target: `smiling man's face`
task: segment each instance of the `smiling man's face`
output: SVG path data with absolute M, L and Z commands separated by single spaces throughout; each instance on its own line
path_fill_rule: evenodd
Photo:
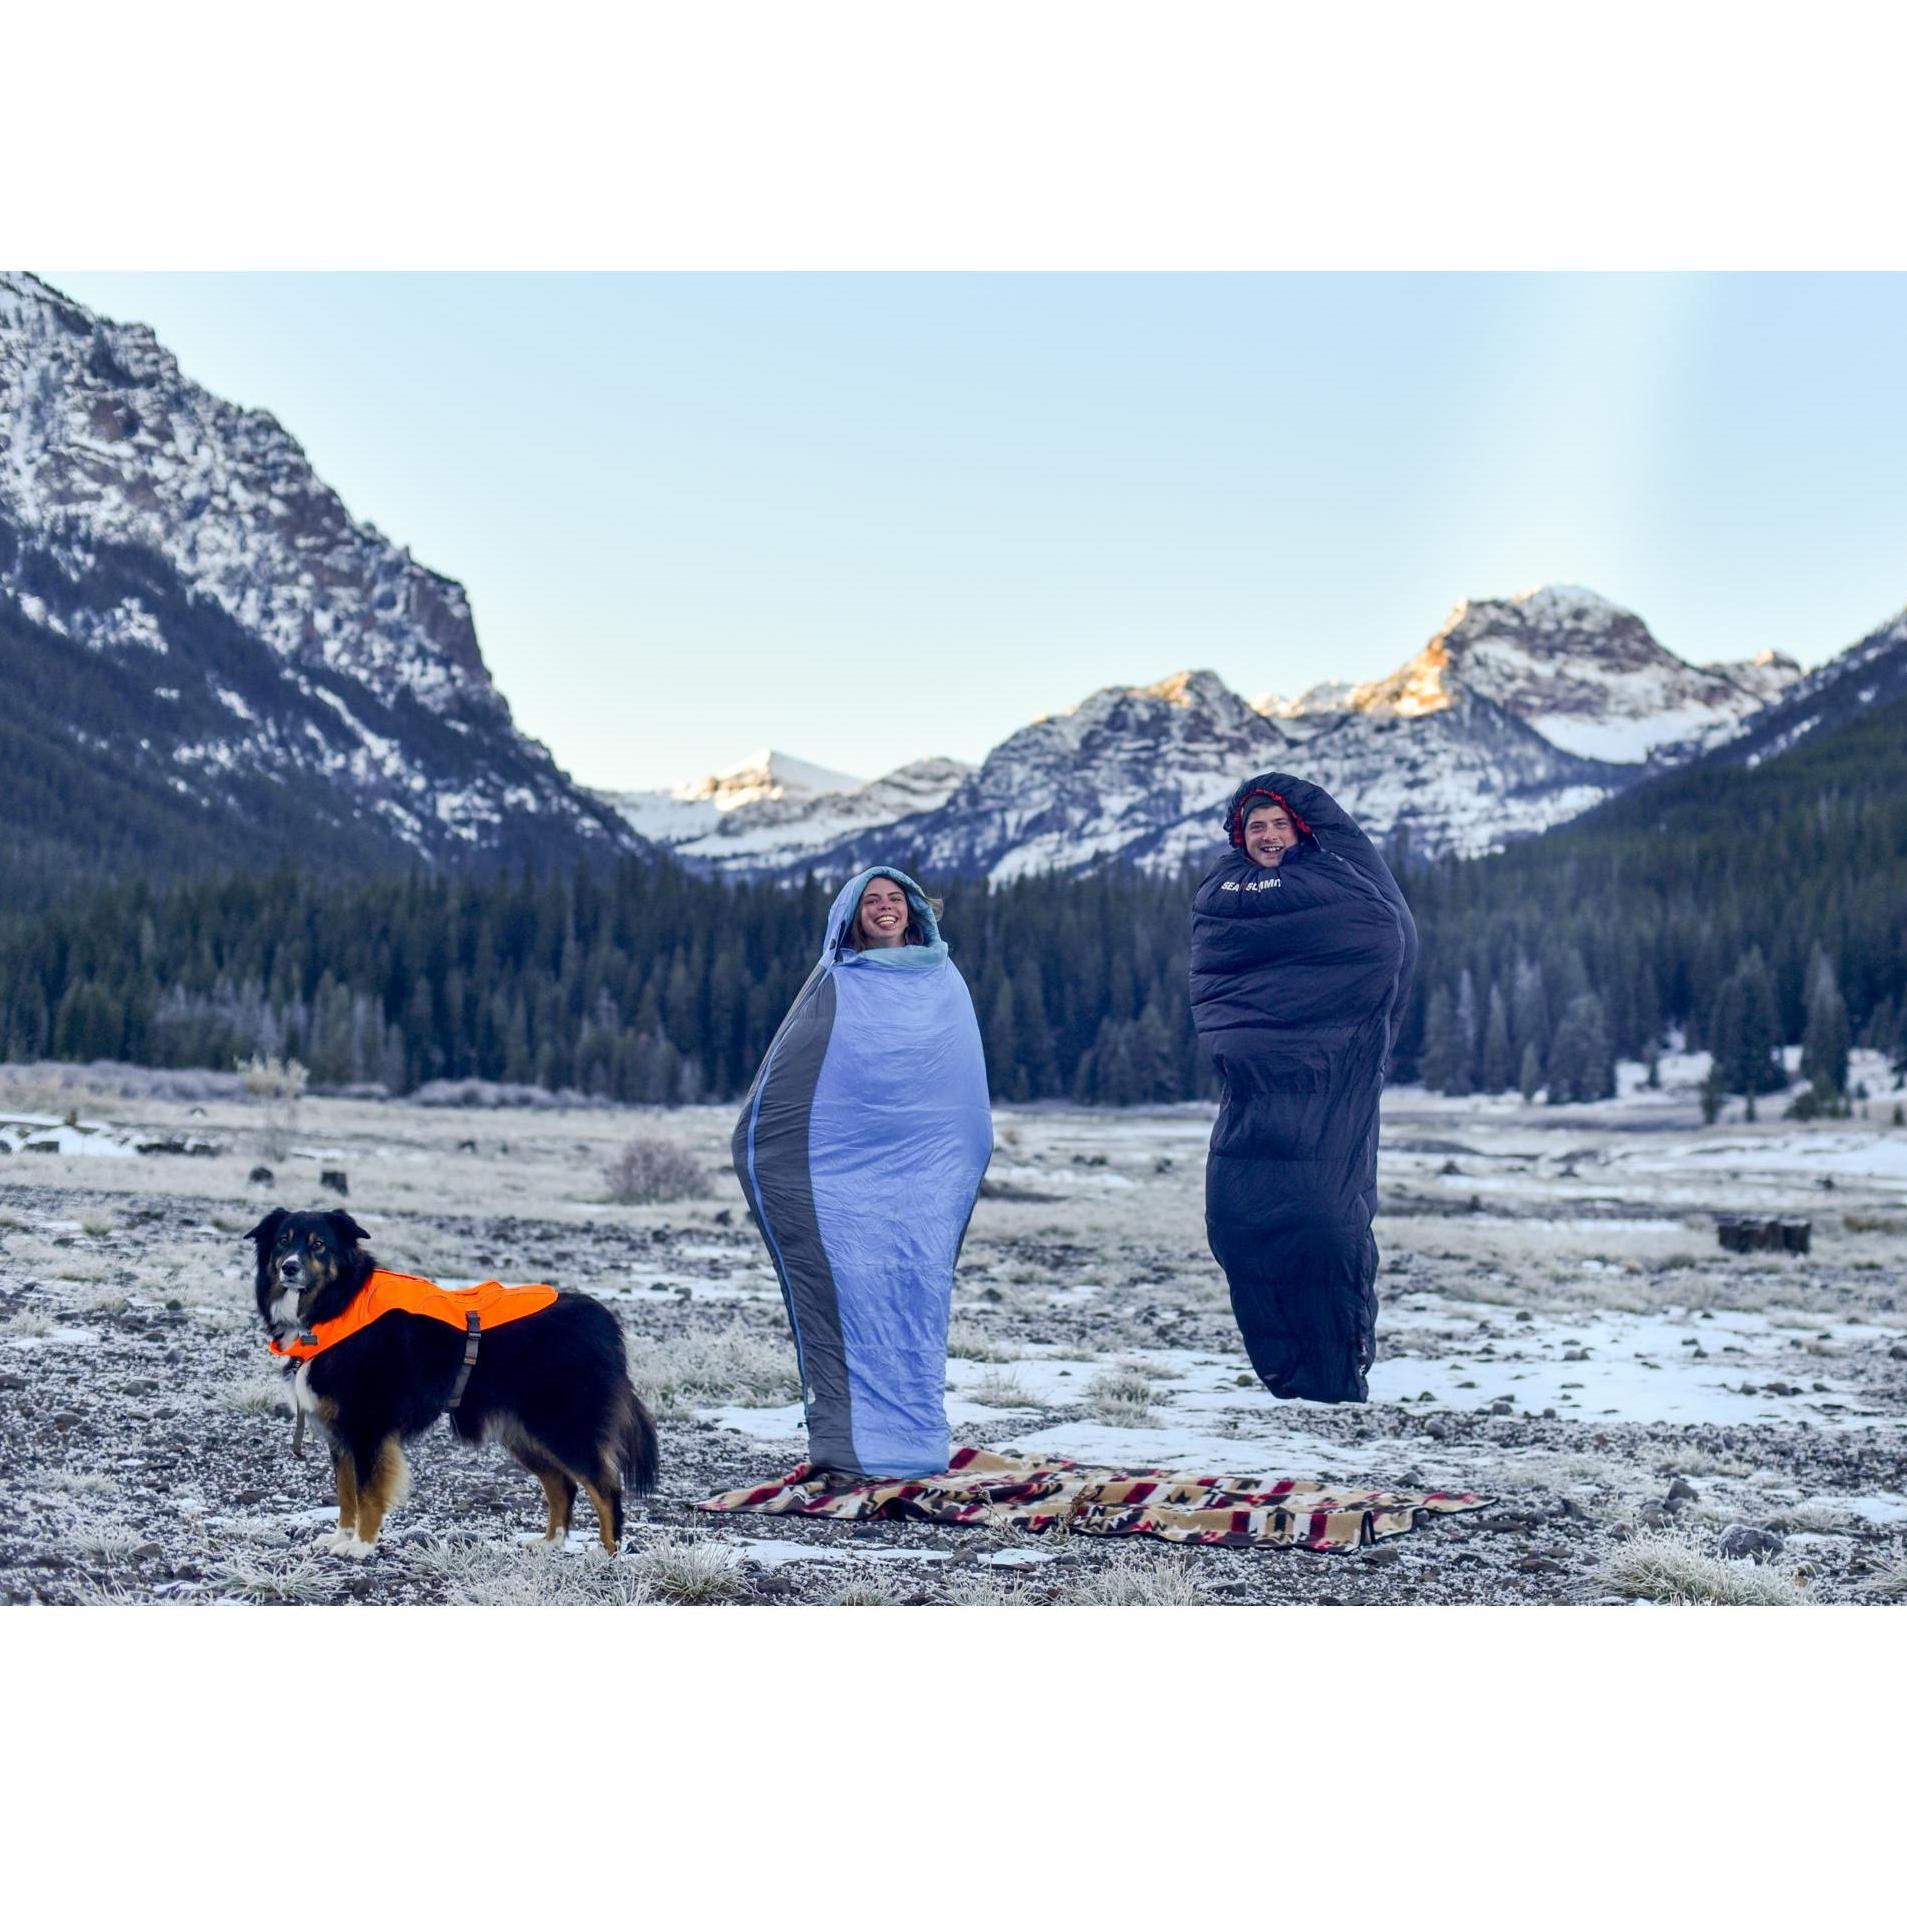
M 1247 856 L 1260 867 L 1276 868 L 1297 839 L 1295 826 L 1286 811 L 1274 802 L 1255 809 L 1244 824 L 1244 846 Z

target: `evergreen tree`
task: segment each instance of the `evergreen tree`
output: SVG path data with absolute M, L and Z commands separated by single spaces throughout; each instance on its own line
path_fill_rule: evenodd
M 1506 1003 L 1500 986 L 1493 983 L 1490 991 L 1480 1070 L 1480 1087 L 1486 1093 L 1501 1094 L 1512 1085 L 1512 1059 Z
M 1425 1032 L 1422 1059 L 1422 1081 L 1429 1091 L 1452 1096 L 1467 1090 L 1467 1065 L 1461 1050 L 1454 997 L 1449 986 L 1439 989 L 1431 998 Z
M 1845 1095 L 1851 1037 L 1845 1003 L 1832 965 L 1823 949 L 1817 945 L 1811 957 L 1805 1028 L 1801 1059 L 1801 1073 L 1822 1097 L 1838 1100 Z
M 1519 1072 L 1518 1088 L 1525 1103 L 1532 1103 L 1543 1082 L 1543 1073 L 1536 1042 L 1532 1039 L 1524 1045 Z
M 1572 1001 L 1558 1026 L 1552 1049 L 1549 1077 L 1549 1096 L 1552 1104 L 1591 1101 L 1615 1096 L 1613 1056 L 1603 1004 L 1593 992 L 1583 992 Z

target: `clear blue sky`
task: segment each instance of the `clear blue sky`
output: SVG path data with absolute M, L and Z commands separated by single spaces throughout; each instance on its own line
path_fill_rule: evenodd
M 482 648 L 519 721 L 587 784 L 663 785 L 770 746 L 869 776 L 929 752 L 975 759 L 1017 726 L 1102 688 L 1209 665 L 1247 696 L 1387 672 L 1423 643 L 1454 600 L 1552 582 L 1583 583 L 1638 611 L 1667 645 L 1698 662 L 1779 646 L 1812 664 L 1907 603 L 1907 277 L 1286 275 L 227 275 L 51 273 L 59 287 L 110 317 L 150 323 L 193 378 L 286 424 L 351 510 L 470 588 Z

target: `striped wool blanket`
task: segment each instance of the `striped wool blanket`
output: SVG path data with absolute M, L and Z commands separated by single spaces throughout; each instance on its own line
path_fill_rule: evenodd
M 952 1525 L 985 1525 L 1035 1533 L 1073 1531 L 1096 1536 L 1150 1535 L 1169 1541 L 1208 1545 L 1295 1547 L 1321 1552 L 1348 1552 L 1408 1531 L 1431 1515 L 1477 1509 L 1492 1500 L 1485 1496 L 1443 1491 L 1346 1490 L 1290 1478 L 1177 1474 L 1161 1470 L 1092 1468 L 1057 1459 L 1029 1459 L 963 1447 L 944 1472 L 908 1480 L 847 1477 L 803 1464 L 778 1480 L 717 1495 L 695 1506 L 703 1511 L 806 1515 L 857 1520 L 913 1518 Z

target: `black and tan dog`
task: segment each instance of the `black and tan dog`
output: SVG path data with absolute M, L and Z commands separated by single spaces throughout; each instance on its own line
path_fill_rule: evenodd
M 547 1542 L 563 1541 L 580 1487 L 595 1505 L 604 1549 L 616 1553 L 622 1533 L 624 1489 L 647 1495 L 658 1478 L 658 1448 L 653 1420 L 631 1386 L 622 1332 L 610 1311 L 591 1297 L 540 1286 L 485 1285 L 454 1292 L 381 1267 L 358 1245 L 368 1234 L 345 1211 L 289 1212 L 279 1208 L 246 1235 L 257 1244 L 256 1299 L 276 1353 L 293 1361 L 292 1380 L 299 1405 L 322 1426 L 335 1462 L 340 1522 L 323 1541 L 337 1554 L 367 1557 L 408 1478 L 403 1443 L 423 1433 L 447 1410 L 456 1434 L 467 1443 L 499 1442 L 542 1483 L 548 1502 Z

